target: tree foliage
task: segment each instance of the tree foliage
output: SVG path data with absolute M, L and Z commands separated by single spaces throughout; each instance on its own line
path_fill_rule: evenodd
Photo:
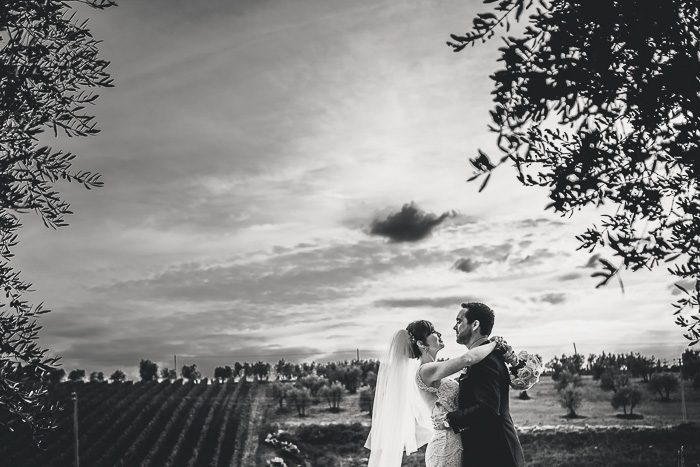
M 81 382 L 85 379 L 86 373 L 84 369 L 75 369 L 70 372 L 68 376 L 68 379 L 73 382 Z
M 617 409 L 621 407 L 623 408 L 623 413 L 627 416 L 627 407 L 629 406 L 630 410 L 630 414 L 633 414 L 633 409 L 642 401 L 642 393 L 638 388 L 632 387 L 623 387 L 614 393 L 611 399 L 611 404 L 613 408 Z
M 121 370 L 115 370 L 111 376 L 110 375 L 110 380 L 114 383 L 121 383 L 125 381 L 126 377 L 125 373 Z
M 183 365 L 181 369 L 181 377 L 189 380 L 196 381 L 201 380 L 202 376 L 200 371 L 197 367 L 197 363 L 194 363 L 190 365 Z
M 678 389 L 679 387 L 679 380 L 673 375 L 669 373 L 662 373 L 653 375 L 648 384 L 648 390 L 653 393 L 658 393 L 662 401 L 670 401 L 670 393 Z
M 599 2 L 584 0 L 485 0 L 492 10 L 475 16 L 472 29 L 464 35 L 453 35 L 448 44 L 456 51 L 495 36 L 500 27 L 510 30 L 511 20 L 519 21 L 523 12 L 527 12 L 527 24 L 520 35 L 503 37 L 504 45 L 500 50 L 501 68 L 491 76 L 495 87 L 490 129 L 496 134 L 500 154 L 496 163 L 482 150 L 471 161 L 476 171 L 470 180 L 482 179 L 482 190 L 497 167 L 505 163 L 514 165 L 520 184 L 548 188 L 551 203 L 546 207 L 564 216 L 586 207 L 612 204 L 613 210 L 601 215 L 600 222 L 579 235 L 580 249 L 608 251 L 616 260 L 599 259 L 602 269 L 592 275 L 601 279 L 597 286 L 605 285 L 623 270 L 651 269 L 665 262 L 682 296 L 673 304 L 677 324 L 683 327 L 690 346 L 700 341 L 700 193 L 697 186 L 700 175 L 700 42 L 700 15 L 697 2 L 682 0 L 648 2 L 640 0 Z
M 573 418 L 577 417 L 576 411 L 580 406 L 582 402 L 582 391 L 572 384 L 571 384 L 559 391 L 559 399 L 560 405 L 568 411 L 566 417 Z
M 49 311 L 41 305 L 30 305 L 23 296 L 31 287 L 10 264 L 13 248 L 18 244 L 19 214 L 35 211 L 48 227 L 55 228 L 67 225 L 64 218 L 71 213 L 69 204 L 60 198 L 54 186 L 60 180 L 79 183 L 88 188 L 101 186 L 98 174 L 71 169 L 75 155 L 39 145 L 39 136 L 48 129 L 56 136 L 59 131 L 69 136 L 89 136 L 97 133 L 94 120 L 84 109 L 98 98 L 90 89 L 112 86 L 112 82 L 106 70 L 108 63 L 98 57 L 98 41 L 93 38 L 85 22 L 78 22 L 71 13 L 71 1 L 6 0 L 0 7 L 0 281 L 5 294 L 0 300 L 0 427 L 13 430 L 22 425 L 38 436 L 54 426 L 53 415 L 59 407 L 48 403 L 46 388 L 41 383 L 47 373 L 56 368 L 58 360 L 37 344 L 39 327 L 36 318 Z M 80 0 L 85 4 L 101 9 L 114 5 L 112 0 Z
M 140 377 L 142 381 L 152 381 L 157 380 L 158 376 L 158 367 L 157 363 L 147 359 L 141 359 L 139 366 L 139 371 Z

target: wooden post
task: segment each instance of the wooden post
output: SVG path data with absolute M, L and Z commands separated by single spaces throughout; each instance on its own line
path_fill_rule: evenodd
M 684 390 L 683 367 L 683 361 L 682 356 L 679 360 L 679 368 L 681 396 L 682 412 L 682 421 L 684 424 L 687 423 L 687 415 L 685 397 Z
M 79 467 L 79 442 L 78 419 L 78 398 L 76 392 L 72 392 L 72 399 L 74 403 L 73 420 L 74 418 L 74 433 L 75 455 L 75 467 Z

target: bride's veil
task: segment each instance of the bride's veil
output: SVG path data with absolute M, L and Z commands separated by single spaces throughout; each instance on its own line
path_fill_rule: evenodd
M 401 465 L 403 450 L 409 455 L 428 442 L 432 435 L 432 425 L 430 411 L 420 395 L 415 379 L 420 362 L 413 357 L 409 333 L 405 330 L 399 330 L 392 338 L 388 349 L 380 363 L 377 380 L 371 428 L 365 447 L 371 449 L 368 467 L 397 467 Z

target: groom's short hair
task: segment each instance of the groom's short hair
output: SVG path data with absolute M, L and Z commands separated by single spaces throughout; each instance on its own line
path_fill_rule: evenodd
M 461 307 L 466 310 L 464 315 L 468 323 L 471 323 L 478 319 L 480 325 L 479 329 L 482 335 L 491 335 L 495 320 L 495 315 L 492 309 L 483 303 L 477 302 L 470 302 L 468 303 L 462 303 Z

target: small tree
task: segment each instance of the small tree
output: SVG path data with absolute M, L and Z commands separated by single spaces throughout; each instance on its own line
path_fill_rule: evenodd
M 139 369 L 140 377 L 142 381 L 152 381 L 157 379 L 158 373 L 158 365 L 150 360 L 143 360 L 143 358 L 140 362 Z
M 102 372 L 92 372 L 90 375 L 90 382 L 104 382 L 104 373 Z
M 700 389 L 700 374 L 699 374 L 695 376 L 693 383 L 693 389 L 698 390 L 696 389 Z
M 653 375 L 649 382 L 648 387 L 649 391 L 653 393 L 658 393 L 662 401 L 670 401 L 670 393 L 678 389 L 679 385 L 678 378 L 669 373 L 661 373 Z
M 361 390 L 359 400 L 359 406 L 361 411 L 367 411 L 372 416 L 375 393 L 375 388 L 368 387 Z
M 125 381 L 126 377 L 125 373 L 121 370 L 117 370 L 110 376 L 110 380 L 114 382 L 115 383 L 121 383 Z
M 287 396 L 289 402 L 295 405 L 297 409 L 299 416 L 305 416 L 305 410 L 311 400 L 311 395 L 309 389 L 302 387 L 292 388 L 292 389 L 288 391 Z
M 582 400 L 582 395 L 581 391 L 572 384 L 562 389 L 559 393 L 559 400 L 562 407 L 568 409 L 567 418 L 573 418 L 577 417 L 576 410 L 580 407 Z
M 325 386 L 319 390 L 319 396 L 325 398 L 328 404 L 331 411 L 336 412 L 340 410 L 340 402 L 342 401 L 344 394 L 344 390 L 341 384 L 336 382 L 329 386 Z
M 377 374 L 373 371 L 369 370 L 365 378 L 365 384 L 371 388 L 375 388 L 376 387 L 377 379 Z
M 70 381 L 76 382 L 81 381 L 85 378 L 86 374 L 85 370 L 83 369 L 75 369 L 70 372 L 68 377 Z
M 233 370 L 230 366 L 227 366 L 223 367 L 216 367 L 214 373 L 214 378 L 218 380 L 219 381 L 225 381 L 233 376 Z
M 66 371 L 62 368 L 54 368 L 44 374 L 44 381 L 51 383 L 59 383 L 63 381 L 66 377 Z
M 189 379 L 187 380 L 197 381 L 201 380 L 201 373 L 198 369 L 196 363 L 190 365 L 183 365 L 181 370 L 181 374 L 182 378 Z
M 552 379 L 559 382 L 560 376 L 564 371 L 574 375 L 580 375 L 584 360 L 584 356 L 577 354 L 576 355 L 570 356 L 562 355 L 561 358 L 555 357 L 546 365 L 552 370 Z
M 310 392 L 313 397 L 317 397 L 319 391 L 325 384 L 324 379 L 318 376 L 314 375 L 310 375 L 300 378 L 299 382 L 302 386 L 308 388 Z
M 683 378 L 689 380 L 694 380 L 698 374 L 700 376 L 700 350 L 696 350 L 686 349 L 682 356 L 683 366 L 682 370 L 683 374 Z
M 626 371 L 611 367 L 607 367 L 603 372 L 600 379 L 600 386 L 603 390 L 616 392 L 628 385 L 629 381 L 629 373 Z
M 273 398 L 277 400 L 279 404 L 279 410 L 284 410 L 284 400 L 287 396 L 287 387 L 285 384 L 278 382 L 273 382 L 271 390 Z
M 161 379 L 166 380 L 172 380 L 170 381 L 177 379 L 177 374 L 176 370 L 173 369 L 163 368 L 160 373 Z
M 359 386 L 361 379 L 362 373 L 360 368 L 354 366 L 346 368 L 342 376 L 342 380 L 345 387 L 351 394 L 355 394 Z
M 557 379 L 555 385 L 555 389 L 560 392 L 570 386 L 574 387 L 578 387 L 581 381 L 581 377 L 576 373 L 572 373 L 568 370 L 564 369 L 557 375 Z
M 634 407 L 640 403 L 642 399 L 642 394 L 639 389 L 627 386 L 621 388 L 614 392 L 611 401 L 612 407 L 616 409 L 622 407 L 625 415 L 627 415 L 627 407 L 630 406 L 630 415 L 632 415 Z

